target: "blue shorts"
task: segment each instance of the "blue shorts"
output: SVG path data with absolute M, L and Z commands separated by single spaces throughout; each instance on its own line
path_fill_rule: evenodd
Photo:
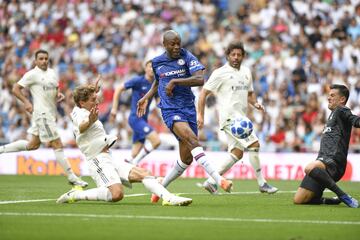
M 133 143 L 139 142 L 144 143 L 147 135 L 151 133 L 153 130 L 153 128 L 148 124 L 146 120 L 142 118 L 138 118 L 137 116 L 130 116 L 128 120 L 128 122 L 133 131 L 133 137 L 132 139 Z
M 197 120 L 196 111 L 195 106 L 189 106 L 191 107 L 186 107 L 179 109 L 161 109 L 162 116 L 163 120 L 172 133 L 173 133 L 178 140 L 180 140 L 180 139 L 173 131 L 173 124 L 176 122 L 187 122 L 192 130 L 195 134 L 196 136 L 198 135 Z

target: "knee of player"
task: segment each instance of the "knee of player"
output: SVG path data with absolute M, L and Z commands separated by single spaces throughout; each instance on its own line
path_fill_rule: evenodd
M 111 190 L 112 197 L 112 201 L 115 202 L 121 201 L 124 197 L 124 193 L 122 191 L 118 190 L 113 190 L 112 192 Z
M 161 143 L 161 141 L 159 137 L 153 141 L 152 144 L 152 145 L 154 149 L 158 148 Z
M 299 198 L 296 194 L 293 198 L 293 203 L 296 204 L 302 204 L 303 203 L 301 199 L 302 198 Z
M 40 144 L 31 144 L 31 143 L 27 145 L 26 149 L 29 150 L 35 150 L 39 148 L 40 146 Z

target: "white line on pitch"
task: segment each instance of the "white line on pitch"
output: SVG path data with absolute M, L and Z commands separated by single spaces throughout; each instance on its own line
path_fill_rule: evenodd
M 0 201 L 0 205 L 9 204 L 23 203 L 40 202 L 54 201 L 57 199 L 31 199 L 29 200 L 8 200 Z M 261 193 L 257 191 L 252 191 L 254 192 L 242 192 L 222 193 L 217 194 L 219 195 L 240 195 L 257 194 L 261 194 Z M 136 197 L 150 195 L 150 193 L 139 193 L 137 194 L 128 194 L 124 196 L 126 197 Z M 209 195 L 210 197 L 210 194 L 206 192 L 202 193 L 177 193 L 175 194 L 182 195 Z M 276 193 L 295 193 L 295 191 L 280 191 Z
M 106 218 L 135 219 L 163 220 L 186 221 L 202 221 L 239 222 L 248 222 L 271 223 L 299 224 L 319 224 L 350 225 L 360 225 L 360 221 L 338 221 L 316 220 L 304 220 L 282 219 L 257 219 L 235 218 L 209 217 L 190 217 L 168 216 L 153 216 L 123 215 L 119 215 L 89 214 L 85 214 L 63 213 L 28 213 L 6 212 L 0 212 L 0 216 L 23 216 L 46 217 L 68 217 L 91 218 L 101 218 L 106 219 Z

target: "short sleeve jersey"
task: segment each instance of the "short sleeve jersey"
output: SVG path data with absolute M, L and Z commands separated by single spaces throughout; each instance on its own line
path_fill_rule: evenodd
M 31 93 L 33 100 L 33 109 L 35 114 L 48 113 L 52 116 L 56 118 L 56 101 L 58 85 L 58 77 L 56 73 L 53 69 L 49 68 L 45 71 L 44 71 L 36 66 L 36 67 L 29 71 L 25 73 L 18 83 L 21 86 L 29 89 Z
M 79 127 L 81 123 L 88 120 L 90 112 L 84 108 L 80 108 L 76 106 L 71 113 L 71 118 L 74 125 L 74 131 L 76 139 L 76 142 L 81 151 L 86 157 L 88 159 L 92 159 L 102 151 L 107 144 L 104 140 L 105 140 L 107 136 L 102 123 L 98 120 L 94 123 L 84 132 L 80 134 Z
M 213 72 L 207 81 L 204 85 L 204 89 L 208 90 L 215 94 L 217 98 L 218 109 L 220 109 L 219 114 L 220 127 L 223 128 L 226 124 L 228 119 L 232 119 L 238 115 L 245 116 L 247 112 L 248 98 L 248 92 L 254 91 L 253 86 L 253 82 L 251 72 L 248 67 L 242 66 L 238 69 L 231 67 L 227 62 L 225 65 L 213 71 Z
M 137 102 L 150 90 L 152 83 L 151 83 L 146 79 L 144 75 L 140 76 L 138 76 L 131 79 L 125 82 L 124 85 L 126 89 L 132 89 L 131 105 L 131 109 L 130 116 L 135 117 L 137 117 L 136 110 L 137 112 Z M 149 110 L 149 105 L 150 107 L 151 100 L 150 99 L 147 107 L 146 112 L 146 114 L 141 118 L 147 119 Z
M 182 48 L 180 52 L 180 57 L 175 59 L 168 57 L 166 52 L 159 56 L 154 58 L 152 62 L 153 71 L 155 76 L 155 80 L 158 81 L 158 92 L 160 99 L 159 107 L 162 109 L 178 109 L 194 105 L 194 95 L 190 86 L 175 86 L 173 90 L 173 96 L 167 96 L 165 90 L 168 83 L 173 79 L 182 78 L 186 78 L 191 77 L 193 73 L 197 71 L 205 69 L 205 68 L 198 60 L 195 56 L 185 49 Z

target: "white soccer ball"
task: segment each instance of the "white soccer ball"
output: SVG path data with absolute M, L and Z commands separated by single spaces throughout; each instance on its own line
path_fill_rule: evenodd
M 230 129 L 233 136 L 237 138 L 242 139 L 246 138 L 250 136 L 253 130 L 253 124 L 251 121 L 251 120 L 244 116 L 240 116 L 242 117 L 238 117 L 233 120 L 230 126 Z

